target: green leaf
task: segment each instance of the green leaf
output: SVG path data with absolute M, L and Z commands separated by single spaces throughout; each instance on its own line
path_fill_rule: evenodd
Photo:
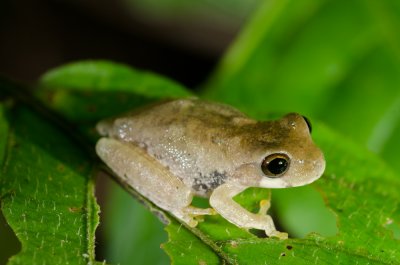
M 112 180 L 109 179 L 104 181 L 104 185 L 109 188 L 108 192 L 110 193 L 105 204 L 102 208 L 103 217 L 102 222 L 103 230 L 100 230 L 103 236 L 104 244 L 102 247 L 103 253 L 108 263 L 113 264 L 131 264 L 133 260 L 135 264 L 168 264 L 168 256 L 160 249 L 160 245 L 167 240 L 167 234 L 163 231 L 164 225 L 156 216 L 142 205 Z
M 52 70 L 43 75 L 39 84 L 40 88 L 37 93 L 44 103 L 61 114 L 68 119 L 77 123 L 93 123 L 105 118 L 125 112 L 142 105 L 147 104 L 156 100 L 189 96 L 190 94 L 184 87 L 177 83 L 155 74 L 136 70 L 125 65 L 106 61 L 80 61 L 82 62 L 71 63 Z
M 218 216 L 207 217 L 205 222 L 190 230 L 213 250 L 214 255 L 208 255 L 212 258 L 217 254 L 222 261 L 232 264 L 303 264 L 318 263 L 325 264 L 330 263 L 357 264 L 395 264 L 400 258 L 400 248 L 399 239 L 394 237 L 393 231 L 387 226 L 391 223 L 399 224 L 400 195 L 398 191 L 400 187 L 400 180 L 379 158 L 359 147 L 323 126 L 317 125 L 315 129 L 317 141 L 326 153 L 327 168 L 323 177 L 311 186 L 322 194 L 327 205 L 337 216 L 338 234 L 330 237 L 326 237 L 313 233 L 302 239 L 292 238 L 285 240 L 280 240 L 272 238 L 259 238 L 228 223 Z M 198 264 L 202 258 L 194 254 L 197 250 L 193 250 L 180 254 L 181 248 L 177 245 L 173 251 L 167 249 L 175 264 Z M 188 245 L 193 235 L 188 236 L 186 232 L 177 233 L 178 226 L 171 224 L 167 231 L 176 231 L 171 236 L 174 241 L 174 246 L 182 242 Z M 252 201 L 256 204 L 262 196 L 249 197 L 253 191 L 247 191 L 239 201 L 243 204 Z M 204 245 L 198 248 L 203 249 Z
M 276 219 L 284 231 L 289 231 L 292 238 L 304 238 L 311 233 L 317 233 L 322 236 L 328 237 L 336 235 L 339 232 L 336 224 L 336 215 L 330 209 L 326 208 L 325 202 L 320 192 L 318 192 L 315 186 L 309 185 L 305 186 L 287 189 L 277 189 L 272 191 L 272 213 L 274 213 L 277 218 Z
M 93 168 L 90 158 L 81 147 L 62 131 L 31 110 L 21 106 L 16 106 L 7 112 L 8 123 L 10 128 L 8 134 L 2 134 L 1 142 L 6 142 L 7 148 L 0 177 L 0 186 L 1 208 L 7 221 L 14 231 L 23 246 L 21 252 L 11 258 L 8 264 L 90 264 L 94 262 L 94 232 L 98 222 L 98 207 L 93 195 L 94 183 L 91 177 Z
M 0 210 L 0 249 L 3 251 L 0 251 L 0 264 L 5 264 L 10 256 L 14 255 L 20 251 L 21 245 L 17 238 L 9 226 L 4 218 L 3 214 Z M 3 162 L 7 145 L 7 138 L 9 129 L 9 125 L 7 120 L 5 116 L 5 107 L 0 103 L 0 160 L 2 165 Z
M 221 262 L 247 264 L 263 264 L 268 261 L 272 264 L 285 262 L 289 264 L 293 263 L 302 264 L 320 260 L 329 260 L 346 261 L 355 260 L 359 262 L 385 262 L 389 263 L 399 258 L 397 252 L 397 240 L 393 236 L 393 230 L 386 226 L 390 223 L 398 223 L 398 215 L 395 214 L 399 197 L 395 191 L 399 188 L 399 184 L 394 175 L 374 156 L 366 153 L 342 138 L 334 134 L 324 127 L 318 125 L 315 130 L 317 140 L 323 148 L 326 154 L 328 166 L 325 177 L 312 186 L 323 196 L 329 208 L 333 210 L 338 219 L 338 235 L 330 237 L 324 237 L 313 233 L 302 239 L 290 239 L 286 241 L 271 239 L 260 238 L 229 223 L 219 216 L 206 217 L 204 222 L 194 229 L 185 227 L 173 221 L 167 228 L 171 240 L 163 246 L 175 264 L 217 264 Z M 235 199 L 245 207 L 256 212 L 259 199 L 268 197 L 264 190 L 248 190 Z M 369 248 L 356 243 L 368 241 Z M 356 166 L 366 164 L 373 169 L 366 172 L 367 166 Z M 384 207 L 380 205 L 387 200 L 391 202 Z M 389 182 L 391 189 L 383 189 Z M 334 258 L 330 253 L 333 249 L 336 253 Z M 381 181 L 376 183 L 369 179 Z M 264 255 L 259 255 L 261 250 Z M 360 205 L 366 206 L 360 209 Z M 374 217 L 380 215 L 380 219 Z M 92 78 L 96 79 L 95 74 Z
M 168 243 L 162 245 L 162 248 L 170 255 L 171 259 L 175 265 L 185 265 L 212 264 L 221 264 L 219 256 L 206 244 L 194 234 L 186 228 L 176 221 L 172 221 L 166 228 L 169 236 L 169 240 Z

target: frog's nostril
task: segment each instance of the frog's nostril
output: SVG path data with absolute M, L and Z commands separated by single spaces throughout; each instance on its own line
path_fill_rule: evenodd
M 282 175 L 282 174 L 286 172 L 289 166 L 289 158 L 284 154 L 273 154 L 268 156 L 262 161 L 261 168 L 265 175 L 269 177 L 278 177 Z

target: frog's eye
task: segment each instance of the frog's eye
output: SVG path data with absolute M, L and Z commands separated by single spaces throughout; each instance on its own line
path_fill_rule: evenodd
M 310 121 L 307 117 L 303 116 L 302 116 L 306 123 L 308 127 L 310 133 L 311 135 L 312 130 L 312 126 Z
M 289 167 L 289 158 L 288 156 L 284 154 L 276 153 L 277 154 L 272 154 L 266 157 L 263 161 L 261 165 L 261 168 L 264 174 L 269 177 L 279 177 L 284 173 L 286 172 Z

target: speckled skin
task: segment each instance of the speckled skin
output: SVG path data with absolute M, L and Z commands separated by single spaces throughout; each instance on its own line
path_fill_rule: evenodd
M 106 137 L 100 139 L 96 147 L 97 152 L 104 162 L 119 176 L 145 196 L 164 209 L 169 211 L 180 219 L 192 225 L 197 225 L 194 216 L 213 213 L 213 209 L 200 209 L 190 206 L 193 195 L 205 197 L 210 197 L 210 205 L 228 220 L 241 227 L 264 229 L 268 235 L 285 238 L 285 234 L 276 231 L 271 219 L 267 214 L 251 214 L 233 201 L 232 197 L 249 187 L 282 188 L 308 184 L 320 177 L 326 165 L 322 153 L 312 142 L 307 124 L 302 116 L 295 114 L 289 114 L 280 120 L 259 122 L 249 118 L 237 110 L 225 105 L 193 99 L 182 99 L 151 106 L 117 118 L 100 122 L 97 127 L 100 134 Z M 264 158 L 273 153 L 285 154 L 290 160 L 289 169 L 280 177 L 265 176 L 260 166 Z

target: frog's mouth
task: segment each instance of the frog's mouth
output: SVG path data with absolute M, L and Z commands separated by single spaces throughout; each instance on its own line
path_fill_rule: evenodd
M 260 182 L 260 187 L 267 188 L 285 188 L 292 187 L 292 185 L 291 185 L 282 179 L 280 178 L 273 178 L 263 177 Z

